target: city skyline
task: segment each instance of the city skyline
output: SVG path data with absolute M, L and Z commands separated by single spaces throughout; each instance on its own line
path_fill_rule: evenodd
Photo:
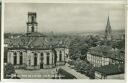
M 5 29 L 4 27 L 5 32 L 26 32 L 26 28 L 27 28 L 26 24 L 27 20 L 27 13 L 29 12 L 33 12 L 33 11 L 37 13 L 38 31 L 41 32 L 52 32 L 50 31 L 57 32 L 85 32 L 96 31 L 105 30 L 106 25 L 108 16 L 110 17 L 110 23 L 112 27 L 112 31 L 113 30 L 125 29 L 125 21 L 124 6 L 120 4 L 95 4 L 69 3 L 40 3 L 42 4 L 36 3 L 37 4 L 33 3 L 6 3 L 5 6 Z M 18 11 L 13 12 L 13 10 L 17 10 Z M 19 8 L 21 10 L 18 10 Z

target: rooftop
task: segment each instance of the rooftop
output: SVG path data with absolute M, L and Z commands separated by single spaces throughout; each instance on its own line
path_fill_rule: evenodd
M 95 71 L 99 72 L 105 75 L 112 75 L 125 73 L 124 72 L 125 69 L 124 64 L 114 64 L 116 65 L 112 64 L 110 65 L 108 65 L 96 68 Z
M 59 48 L 58 47 L 64 48 L 65 47 L 66 47 L 68 42 L 65 40 L 61 38 L 58 38 L 48 37 L 40 33 L 34 32 L 35 33 L 25 34 L 17 38 L 15 38 L 5 39 L 4 43 L 8 44 L 10 48 L 27 48 L 25 47 L 40 49 L 49 49 L 53 47 Z
M 103 46 L 105 45 L 101 46 L 98 46 L 90 48 L 89 53 L 95 56 L 103 57 L 115 59 L 122 60 L 126 59 L 125 58 L 125 53 L 122 53 L 121 50 L 117 49 L 113 49 L 113 48 L 109 46 Z

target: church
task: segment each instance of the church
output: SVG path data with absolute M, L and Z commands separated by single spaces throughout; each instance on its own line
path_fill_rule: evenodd
M 112 31 L 110 23 L 109 16 L 108 17 L 107 24 L 105 29 L 104 40 L 104 45 L 98 45 L 95 47 L 91 47 L 88 52 L 87 55 L 87 59 L 89 62 L 89 63 L 93 64 L 94 67 L 100 67 L 108 65 L 117 64 L 124 64 L 125 62 L 124 63 L 125 59 L 125 53 L 121 51 L 123 50 L 121 50 L 116 48 L 115 50 L 112 46 L 113 43 L 112 43 L 114 39 L 112 33 Z
M 53 68 L 57 66 L 65 65 L 66 57 L 67 56 L 69 51 L 66 44 L 65 40 L 48 37 L 47 36 L 42 34 L 37 31 L 38 26 L 37 19 L 36 21 L 37 16 L 36 12 L 28 12 L 28 22 L 26 23 L 27 25 L 27 31 L 24 35 L 20 35 L 22 36 L 16 38 L 12 38 L 9 42 L 8 46 L 7 59 L 7 63 L 9 63 L 13 64 L 15 68 L 32 69 L 38 69 L 49 68 Z

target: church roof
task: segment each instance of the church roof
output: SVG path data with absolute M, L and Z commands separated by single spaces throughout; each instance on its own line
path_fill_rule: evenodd
M 37 32 L 33 32 L 25 34 L 25 36 L 34 37 L 45 37 L 45 35 Z
M 5 43 L 8 43 L 11 49 L 12 48 L 27 48 L 31 49 L 29 48 L 36 49 L 51 49 L 52 47 L 57 48 L 59 47 L 60 48 L 66 47 L 67 45 L 67 41 L 66 43 L 65 39 L 60 38 L 46 37 L 47 36 L 40 34 L 42 33 L 37 33 L 33 32 L 35 33 L 25 34 L 17 38 L 7 39 L 6 38 Z

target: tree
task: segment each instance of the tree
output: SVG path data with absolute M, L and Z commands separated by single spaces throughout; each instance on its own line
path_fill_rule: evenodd
M 125 40 L 117 40 L 112 42 L 112 47 L 115 49 L 116 48 L 120 49 L 125 48 Z
M 14 66 L 10 63 L 7 63 L 4 68 L 4 78 L 10 78 L 11 74 L 14 74 L 15 72 Z
M 81 37 L 77 37 L 73 39 L 72 40 L 69 47 L 69 51 L 70 55 L 69 53 L 71 59 L 74 59 L 75 60 L 79 58 L 82 60 L 84 60 L 86 58 L 87 52 L 89 48 L 88 44 L 86 43 L 86 39 Z
M 93 79 L 94 79 L 94 69 L 93 65 L 85 61 L 77 59 L 74 66 L 75 66 L 77 71 L 83 74 L 84 74 L 89 77 Z

